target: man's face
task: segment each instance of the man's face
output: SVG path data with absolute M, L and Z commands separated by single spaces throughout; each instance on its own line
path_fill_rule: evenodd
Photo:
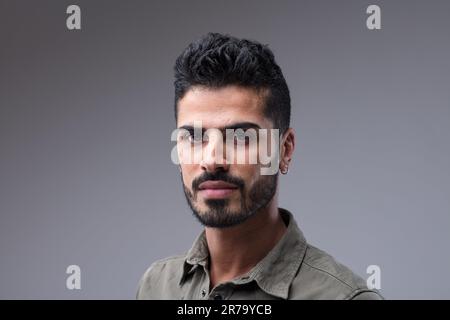
M 184 163 L 180 161 L 181 173 L 185 195 L 194 214 L 204 226 L 221 228 L 236 225 L 246 220 L 261 208 L 266 206 L 276 193 L 278 175 L 261 175 L 261 165 L 259 160 L 255 163 L 248 160 L 258 152 L 258 144 L 244 143 L 245 162 L 237 161 L 237 152 L 230 158 L 225 158 L 234 146 L 229 141 L 225 142 L 225 129 L 250 129 L 257 133 L 259 128 L 268 129 L 273 128 L 272 121 L 266 118 L 263 113 L 265 97 L 254 90 L 238 86 L 228 86 L 216 89 L 201 87 L 192 87 L 178 103 L 178 110 L 177 127 L 191 130 L 200 123 L 203 131 L 208 130 L 206 139 L 194 140 L 192 135 L 185 135 L 177 140 L 178 152 L 193 153 L 195 141 L 201 152 L 201 159 L 192 163 Z

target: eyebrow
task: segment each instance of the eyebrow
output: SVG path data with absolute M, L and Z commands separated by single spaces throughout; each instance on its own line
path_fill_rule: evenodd
M 252 128 L 257 129 L 261 129 L 261 128 L 258 124 L 250 122 L 238 122 L 230 125 L 218 128 L 216 128 L 220 130 L 233 129 L 231 130 L 241 129 L 246 130 Z M 179 129 L 184 129 L 189 131 L 193 131 L 194 129 L 195 128 L 191 125 L 184 125 L 178 128 Z M 206 128 L 205 128 L 201 131 L 205 131 L 208 129 Z

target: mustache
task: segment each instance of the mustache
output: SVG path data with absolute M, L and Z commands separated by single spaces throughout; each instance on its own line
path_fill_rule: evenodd
M 245 184 L 244 180 L 237 177 L 234 177 L 230 175 L 223 171 L 218 171 L 213 173 L 209 172 L 205 172 L 201 175 L 193 180 L 192 185 L 192 190 L 194 191 L 198 191 L 199 189 L 199 185 L 204 182 L 207 181 L 222 181 L 236 185 L 242 191 L 245 185 Z

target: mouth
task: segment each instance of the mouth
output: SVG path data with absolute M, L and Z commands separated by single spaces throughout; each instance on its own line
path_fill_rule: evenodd
M 209 199 L 222 199 L 230 197 L 238 188 L 236 185 L 222 181 L 205 181 L 199 185 L 199 193 L 203 197 Z

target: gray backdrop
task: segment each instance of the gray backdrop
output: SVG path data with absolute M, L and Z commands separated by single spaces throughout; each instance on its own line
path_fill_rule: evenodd
M 170 134 L 175 125 L 173 117 L 172 65 L 176 57 L 189 42 L 210 31 L 223 32 L 268 43 L 273 50 L 291 89 L 293 112 L 292 125 L 298 134 L 297 147 L 289 175 L 282 177 L 280 205 L 292 211 L 310 242 L 327 251 L 366 278 L 367 265 L 380 265 L 382 291 L 386 298 L 450 298 L 450 259 L 449 255 L 450 197 L 450 61 L 450 1 L 55 1 L 24 1 L 0 0 L 0 298 L 60 298 L 65 299 L 118 298 L 133 299 L 140 276 L 153 260 L 186 251 L 201 228 L 191 214 L 183 196 L 178 169 L 170 162 Z M 69 31 L 66 27 L 66 7 L 74 3 L 81 7 L 82 31 Z M 371 31 L 366 28 L 366 9 L 371 3 L 381 6 L 382 30 Z M 81 266 L 81 290 L 66 290 L 66 267 L 72 264 Z

